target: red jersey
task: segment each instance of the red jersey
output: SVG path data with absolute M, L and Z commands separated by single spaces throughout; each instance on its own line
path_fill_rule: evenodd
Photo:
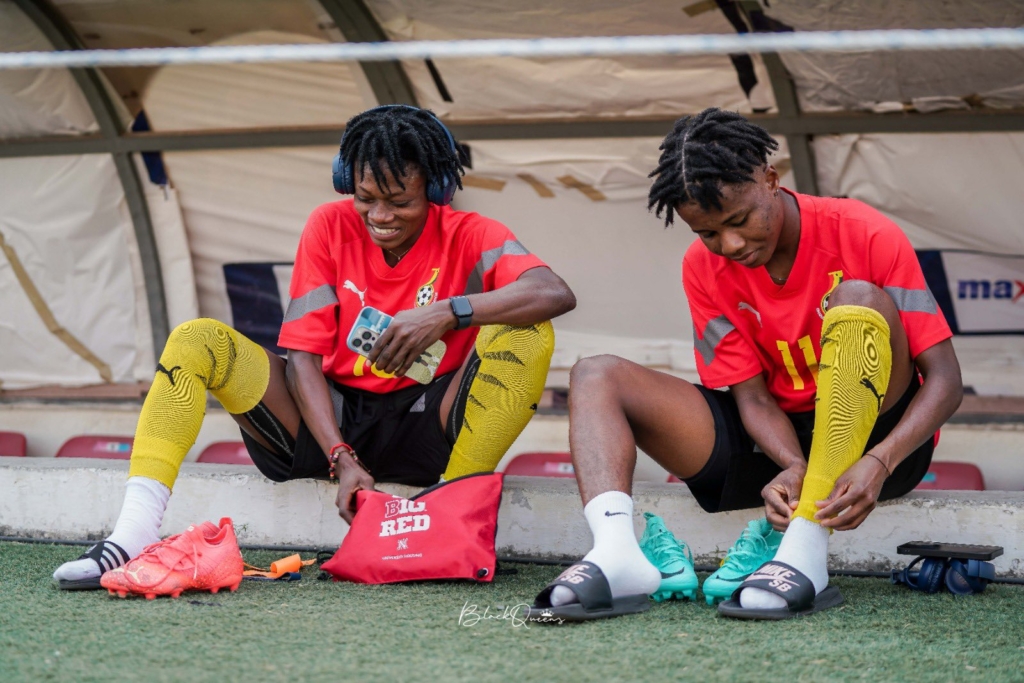
M 927 286 L 919 263 L 910 242 L 897 225 L 876 210 L 856 200 L 823 198 L 792 193 L 800 208 L 801 231 L 796 258 L 786 284 L 776 286 L 764 267 L 748 268 L 710 252 L 699 240 L 689 247 L 683 261 L 683 282 L 693 321 L 696 365 L 702 383 L 710 389 L 737 384 L 762 373 L 770 393 L 786 413 L 808 411 L 814 408 L 822 323 L 828 294 L 844 280 L 866 280 L 886 291 L 895 303 L 908 338 L 912 358 L 953 335 Z
M 323 374 L 341 384 L 382 394 L 416 384 L 411 378 L 398 378 L 371 367 L 366 358 L 349 349 L 345 342 L 361 308 L 371 306 L 390 315 L 447 298 L 495 290 L 515 281 L 525 270 L 546 265 L 529 252 L 504 225 L 480 215 L 432 205 L 422 233 L 408 253 L 392 268 L 386 264 L 381 249 L 374 244 L 350 199 L 322 205 L 313 211 L 300 238 L 290 286 L 291 301 L 286 312 L 278 343 L 280 347 L 323 355 Z M 477 328 L 449 331 L 441 338 L 448 347 L 438 369 L 437 376 L 459 369 L 475 342 Z

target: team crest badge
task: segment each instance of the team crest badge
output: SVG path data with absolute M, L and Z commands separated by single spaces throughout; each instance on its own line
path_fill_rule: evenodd
M 438 276 L 440 268 L 433 268 L 431 277 L 428 282 L 419 287 L 416 296 L 415 307 L 423 307 L 433 303 L 436 298 L 436 292 L 434 287 L 434 283 Z
M 843 282 L 843 271 L 841 270 L 829 272 L 828 274 L 831 278 L 831 283 L 829 288 L 820 301 L 820 306 L 818 310 L 819 316 L 823 318 L 824 314 L 827 310 L 829 297 L 836 287 Z

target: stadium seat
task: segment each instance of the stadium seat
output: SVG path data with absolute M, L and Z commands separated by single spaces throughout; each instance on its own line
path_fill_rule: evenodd
M 26 453 L 27 441 L 25 436 L 18 432 L 0 431 L 0 456 L 8 456 L 25 457 Z
M 125 436 L 84 435 L 73 437 L 65 442 L 57 452 L 56 457 L 96 458 L 126 460 L 130 459 L 134 438 Z
M 570 452 L 530 452 L 517 455 L 504 469 L 505 475 L 575 478 Z
M 669 474 L 668 478 L 667 479 L 667 483 L 685 483 L 679 478 L 673 474 Z
M 940 462 L 932 461 L 928 471 L 915 490 L 970 490 L 977 491 L 986 490 L 982 473 L 978 467 L 970 463 L 954 462 Z
M 239 441 L 222 441 L 209 444 L 198 457 L 197 462 L 206 463 L 244 465 L 250 465 L 254 464 L 243 442 Z

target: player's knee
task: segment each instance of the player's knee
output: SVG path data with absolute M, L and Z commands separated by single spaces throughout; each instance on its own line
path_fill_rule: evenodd
M 609 390 L 614 388 L 622 372 L 626 361 L 616 356 L 610 355 L 600 355 L 582 359 L 576 362 L 570 373 L 570 390 L 579 397 Z
M 228 337 L 231 328 L 220 321 L 208 318 L 198 318 L 179 324 L 171 332 L 160 358 L 160 365 L 166 367 L 180 366 L 184 367 L 194 362 L 208 363 L 209 349 L 218 347 L 217 340 Z
M 872 283 L 861 280 L 850 280 L 841 283 L 829 295 L 828 305 L 829 309 L 840 305 L 850 305 L 861 306 L 873 309 L 879 312 L 888 320 L 893 316 L 897 315 L 895 304 L 889 295 L 882 289 Z

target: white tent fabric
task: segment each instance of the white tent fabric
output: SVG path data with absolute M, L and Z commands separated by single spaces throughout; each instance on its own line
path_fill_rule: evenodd
M 594 59 L 514 59 L 437 60 L 436 66 L 453 101 L 443 100 L 423 61 L 403 61 L 421 104 L 452 120 L 499 119 L 572 115 L 589 118 L 597 117 L 660 115 L 699 110 L 712 105 L 744 112 L 772 109 L 775 100 L 759 56 L 754 58 L 758 82 L 749 100 L 740 87 L 735 68 L 726 56 L 681 57 L 659 56 Z M 691 17 L 675 2 L 620 3 L 613 0 L 573 0 L 513 9 L 501 0 L 469 3 L 443 3 L 432 0 L 371 0 L 367 3 L 392 40 L 428 40 L 607 35 L 643 35 L 693 33 L 733 33 L 733 29 L 720 12 L 710 10 Z
M 96 132 L 98 127 L 85 99 L 67 69 L 48 69 L 44 70 L 0 71 L 0 139 L 60 134 L 76 134 Z M 45 37 L 10 0 L 0 0 L 0 45 L 4 51 L 52 51 L 52 47 Z
M 139 349 L 136 283 L 131 268 L 134 234 L 122 191 L 111 157 L 99 155 L 76 157 L 55 157 L 3 160 L 0 165 L 0 232 L 17 257 L 59 325 L 64 328 L 110 368 L 112 381 L 133 381 Z M 44 384 L 95 384 L 103 381 L 98 369 L 73 352 L 47 329 L 15 274 L 9 259 L 0 257 L 0 289 L 3 313 L 0 319 L 0 378 L 7 389 Z M 142 330 L 148 335 L 148 319 L 143 319 Z
M 374 102 L 365 100 L 351 66 L 340 63 L 233 64 L 173 67 L 159 70 L 150 81 L 142 99 L 153 130 L 160 131 L 288 126 L 338 125 Z M 309 44 L 327 42 L 302 35 L 269 30 L 235 36 L 214 43 L 214 45 Z
M 1024 133 L 971 133 L 967 134 L 891 134 L 820 136 L 814 140 L 820 192 L 824 195 L 855 197 L 884 212 L 898 223 L 918 249 L 967 249 L 1024 255 L 1024 234 L 1021 217 L 1024 213 L 1024 194 L 1020 190 L 1024 173 Z
M 801 108 L 805 111 L 867 110 L 880 112 L 897 111 L 910 107 L 923 112 L 974 107 L 1008 108 L 1024 106 L 1024 50 L 1000 51 L 879 52 L 843 54 L 816 53 L 784 54 L 781 58 L 796 82 Z M 843 0 L 773 0 L 765 10 L 766 14 L 798 30 L 915 29 L 948 28 L 1017 27 L 1024 25 L 1024 4 L 1015 0 L 989 0 L 985 2 L 955 3 L 920 2 L 913 0 L 888 0 L 884 2 L 851 2 Z

